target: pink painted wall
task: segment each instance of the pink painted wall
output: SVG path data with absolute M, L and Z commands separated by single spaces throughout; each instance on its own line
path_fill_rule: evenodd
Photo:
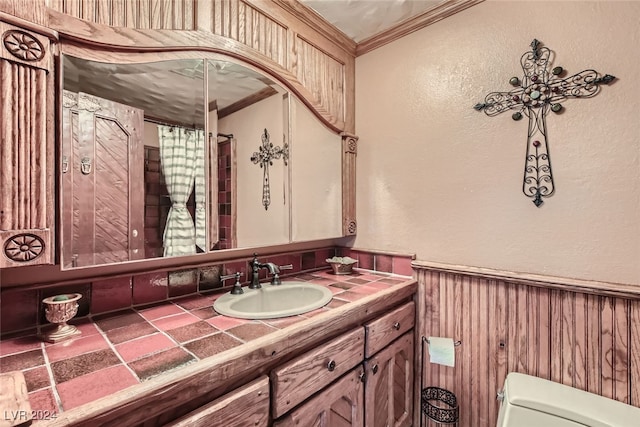
M 353 246 L 414 253 L 422 260 L 619 283 L 640 284 L 640 69 L 638 51 L 640 44 L 640 2 L 601 1 L 597 2 L 487 1 L 357 58 L 356 65 L 356 130 L 359 137 L 357 188 L 358 235 Z M 509 77 L 522 77 L 520 58 L 535 37 L 556 53 L 553 65 L 561 65 L 570 75 L 590 68 L 619 77 L 593 98 L 566 100 L 562 115 L 549 114 L 547 125 L 556 191 L 539 209 L 521 192 L 528 120 L 513 121 L 509 112 L 491 118 L 471 108 L 492 91 L 509 91 Z

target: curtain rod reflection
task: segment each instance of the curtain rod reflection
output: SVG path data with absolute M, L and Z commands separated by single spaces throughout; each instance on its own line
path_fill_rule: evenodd
M 188 130 L 203 130 L 203 128 L 201 127 L 196 126 L 195 124 L 191 126 L 175 123 L 173 123 L 156 119 L 155 118 L 145 117 L 144 120 L 146 122 L 152 123 L 152 124 L 168 126 L 172 128 L 176 128 L 177 127 L 182 128 Z
M 148 117 L 144 117 L 144 121 L 155 124 L 168 126 L 173 128 L 178 127 L 183 128 L 188 130 L 191 129 L 199 130 L 203 130 L 203 128 L 194 125 L 190 127 L 188 126 L 168 122 Z M 231 134 L 217 133 L 217 137 L 222 137 L 228 139 L 233 139 L 235 135 Z M 213 132 L 209 132 L 209 137 L 213 136 Z

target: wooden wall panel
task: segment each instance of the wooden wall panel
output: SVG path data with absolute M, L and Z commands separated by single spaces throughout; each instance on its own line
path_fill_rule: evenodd
M 211 28 L 213 33 L 235 40 L 256 50 L 283 67 L 287 69 L 288 35 L 287 26 L 276 20 L 242 0 L 219 0 L 211 3 L 212 10 L 211 15 L 212 21 Z
M 313 100 L 338 120 L 342 120 L 344 113 L 345 64 L 335 59 L 298 35 L 295 40 L 295 52 L 291 70 L 304 87 L 308 90 Z
M 51 64 L 48 38 L 26 31 L 22 28 L 0 21 L 0 33 L 4 37 L 0 54 L 0 88 L 2 95 L 0 106 L 1 137 L 0 154 L 0 185 L 3 190 L 0 195 L 0 268 L 24 265 L 51 263 L 53 253 L 51 228 L 53 224 L 52 202 L 53 194 L 53 144 L 50 131 L 52 111 L 52 81 L 49 68 Z
M 456 350 L 456 366 L 452 368 L 428 363 L 428 351 L 425 351 L 426 361 L 423 378 L 424 386 L 436 386 L 445 388 L 455 393 L 460 405 L 460 426 L 495 425 L 499 408 L 495 396 L 502 386 L 508 372 L 521 372 L 559 382 L 640 407 L 640 298 L 634 299 L 576 292 L 569 290 L 536 286 L 485 277 L 418 268 L 418 283 L 422 289 L 418 312 L 421 336 L 437 336 L 450 337 L 463 343 Z
M 49 8 L 86 21 L 118 27 L 124 27 L 140 29 L 159 29 L 196 30 L 196 0 L 53 0 L 49 2 Z

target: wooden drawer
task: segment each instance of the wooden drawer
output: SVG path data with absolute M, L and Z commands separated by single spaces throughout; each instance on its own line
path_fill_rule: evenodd
M 364 329 L 360 327 L 300 356 L 272 372 L 271 376 L 272 384 L 272 406 L 274 419 L 281 416 L 314 393 L 320 390 L 350 370 L 363 360 L 364 350 Z
M 414 327 L 415 321 L 415 303 L 412 301 L 377 319 L 365 324 L 366 337 L 365 344 L 365 357 L 369 358 L 397 338 Z
M 209 427 L 215 425 L 229 427 L 262 426 L 266 427 L 269 422 L 269 382 L 266 376 L 229 393 L 214 401 L 195 410 L 181 418 L 164 426 L 168 427 Z
M 305 403 L 274 423 L 274 427 L 305 427 L 309 426 L 320 427 L 363 427 L 363 421 L 364 395 L 363 391 L 364 385 L 362 381 L 363 371 L 362 367 L 358 367 L 345 375 L 333 384 Z

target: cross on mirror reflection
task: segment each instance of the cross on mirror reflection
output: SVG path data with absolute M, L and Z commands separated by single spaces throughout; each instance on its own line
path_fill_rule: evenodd
M 269 167 L 273 165 L 273 160 L 283 158 L 284 164 L 286 167 L 288 163 L 289 151 L 288 144 L 283 143 L 283 147 L 274 146 L 270 141 L 270 136 L 266 128 L 261 136 L 262 144 L 256 153 L 255 151 L 251 157 L 251 161 L 255 164 L 259 164 L 263 171 L 263 181 L 262 204 L 266 211 L 271 201 L 270 194 Z
M 542 199 L 551 196 L 555 190 L 549 154 L 547 136 L 546 117 L 549 111 L 560 113 L 563 109 L 561 102 L 571 98 L 587 98 L 598 94 L 600 84 L 608 84 L 616 78 L 608 74 L 601 76 L 594 70 L 588 69 L 564 78 L 565 70 L 559 66 L 549 69 L 552 61 L 552 51 L 542 45 L 535 38 L 530 45 L 532 50 L 524 53 L 521 58 L 523 78 L 513 77 L 508 82 L 516 88 L 507 92 L 490 92 L 482 103 L 475 104 L 474 108 L 479 111 L 483 111 L 489 116 L 494 116 L 508 110 L 516 111 L 512 114 L 513 120 L 520 120 L 524 115 L 529 118 L 526 155 L 523 183 L 523 194 L 533 199 L 533 203 L 539 208 L 543 203 Z

